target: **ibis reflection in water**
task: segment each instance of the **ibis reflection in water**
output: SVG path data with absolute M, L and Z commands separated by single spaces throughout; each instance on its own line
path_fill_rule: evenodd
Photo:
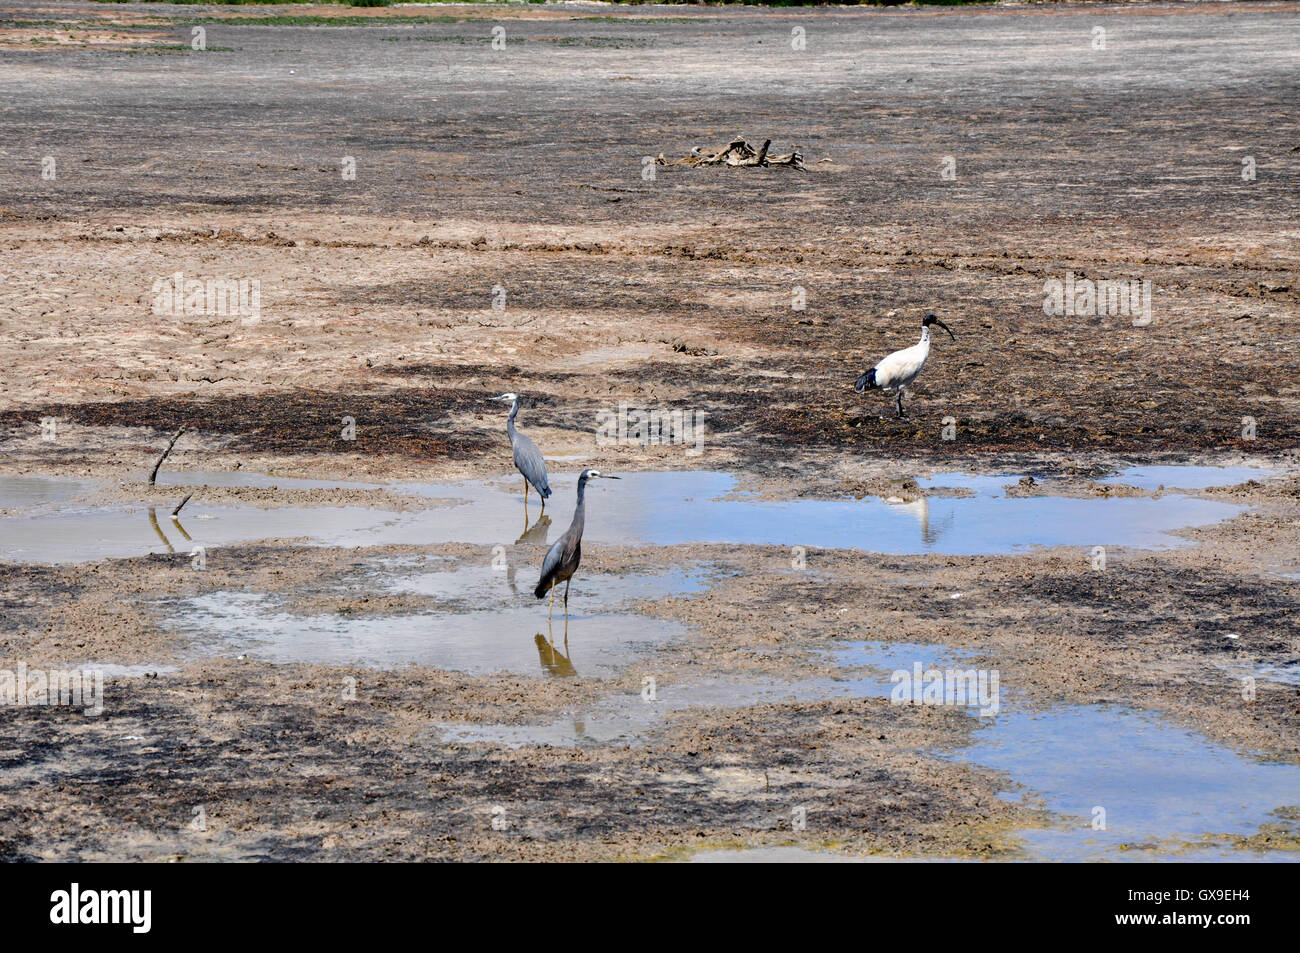
M 910 501 L 897 497 L 888 497 L 885 502 L 893 508 L 909 514 L 918 522 L 923 543 L 928 546 L 933 546 L 939 538 L 954 522 L 955 514 L 949 511 L 937 527 L 931 525 L 930 503 L 927 497 L 923 496 Z

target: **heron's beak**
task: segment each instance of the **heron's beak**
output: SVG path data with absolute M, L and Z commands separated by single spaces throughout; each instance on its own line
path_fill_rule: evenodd
M 950 337 L 955 341 L 955 336 L 948 326 L 941 320 L 936 317 L 933 322 L 937 324 L 949 333 Z
M 600 477 L 610 479 L 621 479 L 621 477 L 613 475 L 605 474 L 601 474 Z

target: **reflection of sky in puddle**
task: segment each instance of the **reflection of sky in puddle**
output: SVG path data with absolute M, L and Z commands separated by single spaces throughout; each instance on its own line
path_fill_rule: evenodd
M 546 600 L 537 601 L 531 592 L 538 580 L 541 557 L 536 558 L 522 566 L 512 560 L 507 568 L 499 570 L 490 566 L 474 565 L 409 572 L 387 578 L 382 586 L 389 592 L 415 594 L 474 607 L 489 601 L 520 600 L 533 605 L 547 605 Z M 631 600 L 644 599 L 658 600 L 673 595 L 689 595 L 707 588 L 699 572 L 674 569 L 650 574 L 594 574 L 581 570 L 570 583 L 570 616 L 585 606 L 617 607 Z M 563 596 L 562 585 L 555 601 L 558 608 Z
M 1252 834 L 1276 807 L 1300 803 L 1300 766 L 1255 761 L 1163 720 L 1159 715 L 1111 706 L 1077 706 L 1036 713 L 1006 709 L 1005 681 L 1002 713 L 992 718 L 981 717 L 971 744 L 944 756 L 1005 772 L 1025 790 L 1009 797 L 1041 797 L 1051 812 L 1077 821 L 1077 828 L 1023 832 L 1028 852 L 1041 859 L 1152 859 L 1139 851 L 1121 851 L 1121 845 L 1147 841 L 1196 840 L 1203 834 Z M 924 668 L 970 667 L 969 656 L 946 647 L 865 642 L 835 651 L 836 664 L 892 672 L 920 662 Z M 1105 808 L 1107 830 L 1092 831 L 1093 808 Z M 878 681 L 876 694 L 887 695 L 891 687 L 886 677 Z M 1233 859 L 1248 860 L 1258 857 L 1250 852 L 1227 852 Z M 1211 859 L 1209 851 L 1195 850 L 1184 859 Z M 1272 851 L 1268 859 L 1300 859 Z M 1151 852 L 1167 860 L 1168 849 Z
M 1252 834 L 1277 807 L 1300 803 L 1300 766 L 1253 761 L 1191 732 L 1171 726 L 1155 714 L 1108 706 L 1081 706 L 1040 713 L 1010 712 L 976 734 L 974 744 L 954 754 L 961 760 L 1006 772 L 1032 795 L 1042 796 L 1051 811 L 1076 821 L 1077 829 L 1027 832 L 1030 851 L 1044 859 L 1074 860 L 1123 857 L 1142 860 L 1141 852 L 1122 852 L 1119 846 L 1171 839 L 1195 841 L 1203 834 Z M 1092 831 L 1093 810 L 1104 807 L 1106 831 Z M 1299 859 L 1273 852 L 1268 859 Z M 1166 851 L 1152 851 L 1164 860 Z M 1248 860 L 1252 854 L 1233 855 Z M 1194 851 L 1185 859 L 1198 859 Z
M 1218 522 L 1243 512 L 1244 506 L 1178 495 L 1159 498 L 1106 498 L 1006 497 L 1000 489 L 1015 476 L 944 475 L 920 482 L 933 486 L 964 486 L 976 493 L 970 498 L 929 498 L 903 504 L 867 499 L 765 501 L 722 498 L 746 488 L 733 475 L 704 471 L 626 473 L 620 483 L 600 485 L 589 492 L 585 543 L 670 545 L 697 542 L 857 549 L 890 554 L 923 553 L 969 554 L 1010 552 L 1040 545 L 1160 547 L 1186 545 L 1170 531 Z M 389 489 L 444 502 L 431 510 L 396 512 L 354 506 L 276 507 L 206 504 L 199 495 L 183 511 L 180 523 L 189 539 L 163 507 L 152 526 L 148 507 L 137 505 L 74 511 L 64 510 L 4 519 L 0 559 L 52 562 L 78 561 L 219 546 L 270 538 L 304 539 L 313 544 L 342 547 L 460 543 L 498 545 L 516 540 L 524 530 L 521 492 L 515 480 L 395 485 Z M 570 520 L 576 474 L 555 474 L 551 480 L 555 493 L 545 515 L 554 522 L 537 527 L 529 542 L 557 537 Z M 291 480 L 242 474 L 173 474 L 167 482 L 221 476 L 235 485 L 275 485 L 292 490 Z M 535 502 L 528 515 L 534 521 L 540 511 Z M 318 487 L 330 481 L 301 481 Z
M 1016 477 L 938 477 L 926 482 L 938 486 L 966 486 L 976 491 L 975 498 L 931 498 L 908 504 L 890 504 L 878 499 L 765 501 L 721 498 L 744 486 L 729 474 L 699 471 L 629 474 L 613 490 L 604 488 L 589 496 L 587 538 L 597 541 L 671 545 L 696 542 L 861 549 L 894 554 L 929 552 L 960 554 L 1007 552 L 1039 545 L 1175 546 L 1183 544 L 1168 531 L 1215 522 L 1241 513 L 1243 507 L 1188 497 L 1105 499 L 1007 498 L 1000 488 Z M 461 541 L 483 543 L 501 539 L 517 519 L 515 495 L 484 484 L 461 484 L 456 487 L 413 487 L 416 492 L 441 498 L 468 500 L 451 511 L 473 516 L 474 526 L 460 530 Z M 571 494 L 571 478 L 559 477 L 552 481 L 560 502 Z M 566 516 L 570 510 L 561 502 L 556 508 Z
M 626 606 L 630 601 L 701 591 L 706 584 L 698 572 L 673 571 L 621 576 L 596 575 L 576 578 L 571 590 L 567 650 L 564 641 L 565 623 L 558 597 L 553 625 L 547 625 L 547 602 L 533 598 L 531 587 L 536 582 L 531 570 L 526 587 L 512 588 L 506 572 L 471 566 L 456 572 L 420 573 L 391 582 L 390 590 L 455 597 L 450 610 L 398 616 L 369 617 L 327 613 L 299 614 L 284 612 L 266 595 L 222 591 L 174 603 L 170 624 L 177 630 L 192 636 L 204 651 L 224 655 L 246 654 L 254 659 L 278 663 L 305 662 L 385 668 L 415 663 L 475 674 L 505 672 L 535 677 L 547 672 L 607 678 L 652 651 L 655 646 L 686 632 L 681 624 L 644 615 Z M 589 615 L 582 610 L 599 605 L 600 611 Z M 462 589 L 455 582 L 463 574 Z
M 639 694 L 610 695 L 579 712 L 572 712 L 541 725 L 516 725 L 448 723 L 439 726 L 444 740 L 498 744 L 513 747 L 532 745 L 568 746 L 639 741 L 662 728 L 665 715 L 695 707 L 740 708 L 757 705 L 848 697 L 888 697 L 893 685 L 859 669 L 910 669 L 917 660 L 927 669 L 957 655 L 944 647 L 906 643 L 853 642 L 825 653 L 845 670 L 845 678 L 811 678 L 794 681 L 768 678 L 737 678 L 689 679 L 672 683 L 656 684 L 654 701 L 648 701 Z
M 0 509 L 35 509 L 43 506 L 69 503 L 86 496 L 100 488 L 101 483 L 97 481 L 35 476 L 2 476 L 0 480 Z
M 1222 467 L 1202 466 L 1198 467 L 1167 465 L 1157 466 L 1133 467 L 1097 481 L 1104 484 L 1123 484 L 1146 490 L 1155 490 L 1162 486 L 1185 489 L 1201 489 L 1241 484 L 1250 480 L 1262 481 L 1278 474 L 1276 470 L 1248 467 Z

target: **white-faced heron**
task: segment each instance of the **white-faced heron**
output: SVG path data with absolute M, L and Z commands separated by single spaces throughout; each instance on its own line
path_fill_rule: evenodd
M 507 433 L 512 445 L 514 464 L 525 480 L 525 492 L 524 501 L 526 507 L 528 495 L 528 487 L 530 483 L 541 497 L 543 510 L 546 498 L 551 494 L 543 456 L 536 444 L 529 438 L 516 430 L 515 421 L 520 405 L 519 396 L 513 393 L 506 393 L 491 399 L 495 401 L 510 402 L 512 406 L 507 421 Z
M 565 583 L 564 603 L 566 615 L 569 585 L 571 578 L 579 566 L 581 555 L 581 542 L 585 519 L 585 490 L 589 479 L 603 478 L 620 479 L 615 476 L 603 474 L 594 469 L 586 469 L 580 474 L 577 486 L 577 501 L 572 523 L 566 532 L 551 546 L 544 560 L 540 579 L 534 591 L 535 596 L 541 600 L 549 589 L 551 597 L 548 619 L 553 611 L 555 589 L 561 582 Z

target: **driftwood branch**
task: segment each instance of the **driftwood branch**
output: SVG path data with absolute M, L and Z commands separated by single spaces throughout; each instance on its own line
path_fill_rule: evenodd
M 156 462 L 150 475 L 148 481 L 149 485 L 155 485 L 156 478 L 160 467 L 173 448 L 178 438 L 185 432 L 186 428 L 183 425 L 172 437 L 164 450 Z
M 765 140 L 760 148 L 756 149 L 739 136 L 722 148 L 709 148 L 693 147 L 689 155 L 679 160 L 669 160 L 661 153 L 656 159 L 657 165 L 687 165 L 693 167 L 723 165 L 734 167 L 760 167 L 787 166 L 803 171 L 808 171 L 804 165 L 802 153 L 796 150 L 784 155 L 769 155 L 771 140 Z
M 192 491 L 184 497 L 171 513 L 172 518 L 177 518 L 179 513 L 186 503 L 190 500 L 193 495 Z

